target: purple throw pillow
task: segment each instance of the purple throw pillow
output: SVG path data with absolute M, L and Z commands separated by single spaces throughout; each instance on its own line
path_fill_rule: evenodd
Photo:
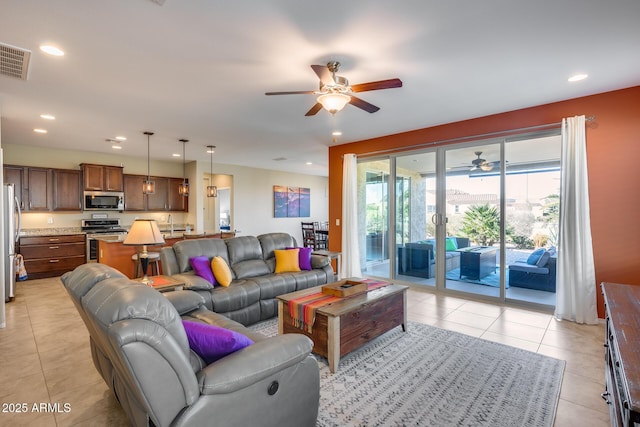
M 216 282 L 211 266 L 211 262 L 208 257 L 204 256 L 200 256 L 198 257 L 193 257 L 189 259 L 189 262 L 196 275 L 208 281 L 211 284 L 215 286 Z
M 299 249 L 299 266 L 300 270 L 312 270 L 311 261 L 311 256 L 312 248 L 308 247 L 302 247 L 298 248 L 290 247 L 286 247 L 287 250 L 292 249 Z
M 208 364 L 220 359 L 234 352 L 253 344 L 254 342 L 246 336 L 234 331 L 216 326 L 207 324 L 183 320 L 183 324 L 189 343 L 190 348 L 204 360 Z

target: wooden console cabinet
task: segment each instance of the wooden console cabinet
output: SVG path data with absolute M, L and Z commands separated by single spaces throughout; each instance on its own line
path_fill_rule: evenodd
M 57 235 L 21 237 L 19 242 L 20 252 L 23 255 L 25 266 L 29 279 L 35 279 L 58 276 L 86 262 L 86 236 L 83 234 L 73 234 L 71 235 Z
M 601 287 L 603 291 L 606 314 L 606 331 L 605 350 L 606 372 L 606 389 L 602 396 L 606 401 L 610 409 L 611 423 L 613 427 L 623 427 L 640 425 L 640 286 L 627 285 L 611 283 L 603 283 Z

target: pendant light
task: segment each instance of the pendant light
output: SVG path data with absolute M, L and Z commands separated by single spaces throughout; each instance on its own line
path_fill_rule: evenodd
M 178 191 L 180 195 L 187 197 L 189 194 L 189 185 L 186 180 L 186 163 L 185 150 L 185 146 L 188 141 L 187 139 L 181 139 L 178 141 L 182 142 L 183 146 L 183 181 L 181 185 L 179 186 Z
M 210 184 L 213 184 L 213 171 L 212 173 L 213 156 L 214 150 L 216 147 L 212 145 L 208 145 L 210 146 L 206 146 L 209 148 L 208 153 L 210 153 Z M 217 187 L 213 185 L 208 185 L 206 191 L 206 196 L 209 197 L 217 197 Z
M 148 149 L 147 158 L 148 168 L 147 173 L 147 178 L 143 184 L 143 194 L 155 194 L 155 182 L 150 180 L 150 136 L 154 134 L 153 132 L 145 131 L 144 134 L 147 135 L 147 143 Z

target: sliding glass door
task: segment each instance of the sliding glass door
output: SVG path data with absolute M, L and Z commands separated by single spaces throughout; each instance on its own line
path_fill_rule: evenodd
M 444 247 L 441 252 L 444 259 L 445 287 L 453 290 L 495 297 L 500 297 L 501 280 L 500 269 L 501 231 L 501 143 L 466 146 L 461 148 L 444 148 L 446 172 L 445 187 L 445 201 L 442 211 L 446 218 Z
M 480 141 L 394 155 L 381 159 L 360 161 L 358 167 L 360 251 L 362 274 L 433 287 L 443 291 L 459 292 L 501 301 L 514 300 L 550 306 L 555 304 L 555 247 L 558 230 L 560 159 L 560 142 L 558 132 Z M 541 253 L 548 253 L 536 266 L 533 258 Z

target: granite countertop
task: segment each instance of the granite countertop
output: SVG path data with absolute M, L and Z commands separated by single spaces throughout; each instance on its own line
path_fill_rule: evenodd
M 61 227 L 59 228 L 37 228 L 23 229 L 19 232 L 21 237 L 32 237 L 54 235 L 63 235 L 80 234 L 84 235 L 87 232 L 82 231 L 80 227 Z

